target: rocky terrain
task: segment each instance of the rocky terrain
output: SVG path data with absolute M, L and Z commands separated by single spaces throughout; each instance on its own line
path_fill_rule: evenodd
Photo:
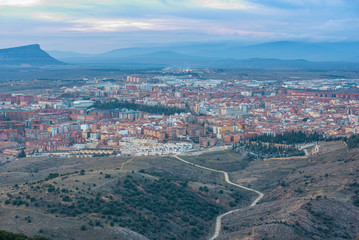
M 220 167 L 229 172 L 231 181 L 264 192 L 264 197 L 255 207 L 247 207 L 257 196 L 253 193 L 243 190 L 237 189 L 224 183 L 222 175 L 202 169 L 190 164 L 185 164 L 172 157 L 110 158 L 74 159 L 40 158 L 23 159 L 1 166 L 0 177 L 1 203 L 0 216 L 1 227 L 7 231 L 24 233 L 31 236 L 40 234 L 53 239 L 151 239 L 206 239 L 213 234 L 215 217 L 220 213 L 235 209 L 241 209 L 223 217 L 219 239 L 358 239 L 359 232 L 359 149 L 350 150 L 341 142 L 321 142 L 319 154 L 305 158 L 293 158 L 245 161 L 242 155 L 229 150 L 196 156 L 185 156 L 187 161 L 211 167 Z
M 232 173 L 232 177 L 240 184 L 248 185 L 265 193 L 264 199 L 254 208 L 246 208 L 223 218 L 222 235 L 217 239 L 352 239 L 357 239 L 359 235 L 359 206 L 358 202 L 359 194 L 359 150 L 347 150 L 344 144 L 340 142 L 320 143 L 321 151 L 317 156 L 313 156 L 306 160 L 301 159 L 295 160 L 273 160 L 252 162 L 249 167 L 242 171 Z
M 130 158 L 106 157 L 102 158 L 79 159 L 57 158 L 26 158 L 0 167 L 0 205 L 0 220 L 2 229 L 16 233 L 20 232 L 32 236 L 38 234 L 54 239 L 147 239 L 205 239 L 212 233 L 215 219 L 219 214 L 234 209 L 245 207 L 256 197 L 254 193 L 234 188 L 223 181 L 222 175 L 201 169 L 189 164 L 184 164 L 172 157 L 134 157 Z

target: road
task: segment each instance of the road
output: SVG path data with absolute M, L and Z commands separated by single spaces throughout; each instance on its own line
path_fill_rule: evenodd
M 232 182 L 230 181 L 229 176 L 227 172 L 214 169 L 191 163 L 192 162 L 187 161 L 176 155 L 174 157 L 180 161 L 181 161 L 187 164 L 203 169 L 214 172 L 221 173 L 224 175 L 225 180 L 227 183 L 237 187 L 240 188 L 250 191 L 254 192 L 259 195 L 258 196 L 251 204 L 249 207 L 253 207 L 263 198 L 264 194 L 254 189 L 249 188 Z M 209 240 L 213 240 L 217 238 L 219 236 L 221 228 L 222 220 L 223 217 L 230 214 L 240 210 L 243 208 L 232 210 L 223 214 L 219 215 L 216 219 L 215 231 L 212 237 L 209 238 Z
M 191 151 L 189 152 L 183 153 L 183 155 L 190 156 L 197 156 L 202 154 L 203 153 L 213 152 L 217 151 L 221 151 L 225 149 L 227 149 L 219 146 L 215 146 L 217 147 L 214 147 L 206 149 L 199 150 L 195 151 Z
M 315 147 L 314 148 L 314 150 L 312 150 L 312 155 L 318 153 L 319 151 L 319 147 L 320 147 L 318 143 L 308 143 L 310 144 L 305 144 L 300 146 L 299 149 L 299 150 L 303 150 L 304 151 L 306 156 L 307 156 L 311 155 L 309 154 L 307 148 Z

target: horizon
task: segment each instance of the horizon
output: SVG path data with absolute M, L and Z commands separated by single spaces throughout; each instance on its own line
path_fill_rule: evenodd
M 285 40 L 281 41 L 270 41 L 251 43 L 248 44 L 236 41 L 226 40 L 222 40 L 224 41 L 201 42 L 191 42 L 171 43 L 159 45 L 138 46 L 128 47 L 122 47 L 99 52 L 89 53 L 91 52 L 84 52 L 64 50 L 65 51 L 54 49 L 44 49 L 45 51 L 50 52 L 70 52 L 74 53 L 94 55 L 107 53 L 110 52 L 123 49 L 138 49 L 162 47 L 185 46 L 200 44 L 206 45 L 207 44 L 237 44 L 237 46 L 244 47 L 248 47 L 260 45 L 265 44 L 279 43 L 310 44 L 321 44 L 352 43 L 359 43 L 359 39 L 358 41 L 336 41 L 322 42 L 300 41 L 289 41 Z M 168 50 L 170 51 L 178 53 L 176 50 Z M 41 49 L 43 47 L 39 44 Z M 38 43 L 33 43 L 36 44 Z M 298 58 L 293 58 L 296 59 Z
M 73 51 L 53 51 L 44 49 L 37 43 L 26 45 L 0 49 L 0 56 L 4 55 L 1 63 L 5 66 L 31 66 L 35 63 L 45 66 L 52 65 L 54 60 L 74 65 L 93 66 L 109 67 L 118 66 L 125 66 L 129 63 L 139 66 L 144 63 L 148 66 L 165 66 L 176 67 L 180 66 L 225 67 L 234 67 L 230 64 L 241 65 L 238 61 L 244 61 L 242 67 L 246 66 L 252 68 L 251 64 L 245 63 L 246 60 L 267 61 L 259 63 L 264 70 L 267 67 L 274 68 L 271 65 L 271 60 L 281 60 L 274 65 L 281 68 L 292 67 L 303 69 L 335 69 L 339 70 L 358 69 L 354 64 L 358 63 L 358 48 L 359 42 L 332 42 L 316 43 L 285 41 L 281 41 L 250 45 L 242 45 L 235 42 L 230 42 L 197 43 L 186 43 L 152 47 L 138 47 L 114 49 L 109 51 L 96 54 L 85 53 L 81 53 Z M 212 59 L 218 59 L 214 65 Z M 305 66 L 303 61 L 311 64 Z M 293 61 L 297 61 L 295 65 L 292 65 Z M 335 62 L 341 64 L 333 66 Z M 310 54 L 314 49 L 314 55 Z M 99 62 L 97 57 L 102 58 Z
M 223 44 L 221 43 L 230 44 L 235 44 L 240 47 L 248 47 L 267 44 L 282 43 L 305 44 L 334 44 L 355 43 L 359 43 L 359 41 L 341 41 L 325 42 L 295 41 L 273 41 L 256 43 L 250 44 L 246 44 L 236 41 L 231 41 L 224 41 L 202 42 L 191 42 L 171 43 L 159 45 L 138 46 L 130 47 L 122 47 L 114 49 L 110 49 L 105 51 L 91 53 L 89 52 L 85 52 L 66 50 L 50 49 L 46 49 L 39 43 L 30 43 L 22 45 L 16 46 L 12 46 L 0 48 L 0 50 L 5 49 L 24 47 L 30 46 L 37 45 L 44 51 L 48 53 L 52 52 L 75 53 L 81 54 L 96 55 L 110 52 L 123 49 L 137 49 L 154 48 L 158 48 L 162 47 L 164 48 L 168 47 L 181 46 L 188 46 L 200 44 L 206 45 L 213 44 Z M 167 50 L 169 51 L 176 52 L 175 50 Z
M 93 0 L 85 1 L 63 1 L 59 4 L 55 1 L 31 0 L 18 1 L 0 0 L 0 21 L 1 32 L 0 49 L 33 44 L 40 44 L 42 48 L 48 51 L 65 51 L 95 54 L 122 48 L 166 46 L 187 43 L 200 43 L 235 42 L 245 45 L 252 45 L 271 42 L 283 41 L 316 43 L 327 42 L 355 42 L 359 40 L 359 20 L 357 13 L 359 9 L 358 5 L 348 0 L 338 0 L 324 1 L 320 0 L 292 1 L 281 0 L 269 1 L 209 0 L 187 0 L 179 3 L 173 0 L 129 1 L 106 0 L 99 3 Z

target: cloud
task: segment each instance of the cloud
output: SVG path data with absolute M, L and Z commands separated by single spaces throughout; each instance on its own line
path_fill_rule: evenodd
M 32 18 L 35 19 L 48 21 L 52 21 L 57 22 L 65 21 L 70 17 L 66 14 L 62 13 L 55 13 L 43 11 L 41 12 L 35 12 L 31 14 Z
M 86 32 L 100 31 L 107 32 L 127 31 L 142 30 L 148 30 L 156 28 L 156 20 L 150 20 L 146 21 L 126 19 L 104 19 L 88 18 L 80 19 L 69 22 L 75 24 L 67 30 Z
M 120 32 L 145 31 L 172 31 L 179 30 L 194 31 L 211 34 L 230 35 L 236 34 L 237 35 L 266 36 L 274 35 L 274 33 L 269 31 L 264 31 L 248 30 L 252 27 L 250 25 L 242 26 L 226 26 L 215 21 L 206 21 L 182 18 L 153 19 L 133 18 L 83 18 L 85 19 L 80 19 L 68 21 L 69 26 L 63 29 L 64 31 L 85 32 L 91 33 L 100 32 Z
M 221 28 L 215 27 L 217 28 L 214 28 L 210 29 L 209 33 L 221 34 L 225 35 L 229 34 L 231 35 L 236 34 L 234 35 L 255 36 L 259 37 L 268 36 L 273 36 L 277 34 L 273 32 L 254 31 L 251 31 L 239 29 Z
M 219 9 L 226 10 L 242 10 L 246 9 L 253 8 L 253 5 L 243 1 L 233 0 L 197 0 L 197 5 L 202 7 L 209 8 Z
M 37 6 L 41 4 L 42 0 L 0 0 L 0 7 L 9 7 L 7 6 L 14 7 L 30 7 Z
M 91 7 L 105 6 L 112 5 L 117 2 L 115 1 L 117 0 L 103 0 L 99 1 L 95 0 L 60 0 L 62 1 L 54 0 L 0 0 L 0 8 L 2 7 L 19 8 L 17 7 L 26 8 L 40 8 L 38 7 L 46 8 L 57 7 L 55 8 L 62 9 L 70 8 L 85 9 Z
M 341 29 L 354 28 L 358 28 L 359 26 L 359 18 L 347 18 L 343 19 L 330 19 L 323 24 L 324 25 L 319 26 L 319 28 L 326 29 Z
M 319 6 L 323 7 L 328 6 L 339 6 L 345 4 L 345 1 L 343 0 L 279 0 L 279 2 L 293 5 L 302 7 Z
M 282 40 L 312 40 L 331 41 L 339 36 L 352 41 L 359 41 L 359 28 L 358 17 L 359 5 L 354 0 L 180 0 L 60 0 L 0 0 L 0 45 L 5 42 L 14 43 L 46 39 L 47 46 L 51 46 L 51 41 L 57 46 L 65 46 L 65 41 L 71 49 L 71 40 L 80 42 L 76 46 L 86 51 L 81 42 L 88 42 L 87 47 L 94 42 L 101 43 L 108 48 L 110 39 L 114 47 L 120 41 L 122 46 L 137 45 L 166 42 L 219 40 L 234 40 L 246 42 L 260 42 Z

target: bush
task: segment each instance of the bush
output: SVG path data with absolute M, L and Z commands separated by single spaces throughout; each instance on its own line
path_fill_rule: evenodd
M 0 239 L 3 240 L 48 240 L 50 239 L 42 236 L 38 236 L 30 237 L 20 233 L 13 233 L 2 230 L 0 230 Z
M 65 196 L 61 199 L 65 202 L 70 202 L 73 200 L 68 196 L 67 195 Z
M 44 180 L 49 180 L 59 177 L 59 174 L 57 173 L 50 173 L 46 179 Z

